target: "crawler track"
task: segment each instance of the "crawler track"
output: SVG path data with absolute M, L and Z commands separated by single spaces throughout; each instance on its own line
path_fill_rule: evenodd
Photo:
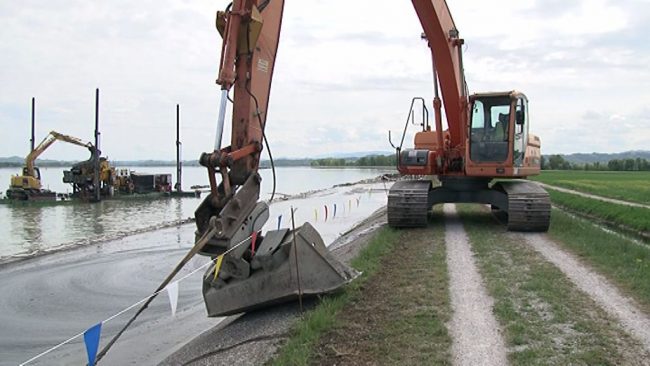
M 507 227 L 509 231 L 538 232 L 547 232 L 550 223 L 551 205 L 549 196 L 547 192 L 537 184 L 526 181 L 512 181 L 498 183 L 495 188 L 500 189 L 506 192 L 508 199 L 508 214 Z
M 431 182 L 427 181 L 413 180 L 408 181 L 400 181 L 395 183 L 390 190 L 388 197 L 387 214 L 389 226 L 398 228 L 419 227 L 425 227 L 427 224 L 427 215 L 430 208 L 428 204 L 428 195 L 431 188 Z

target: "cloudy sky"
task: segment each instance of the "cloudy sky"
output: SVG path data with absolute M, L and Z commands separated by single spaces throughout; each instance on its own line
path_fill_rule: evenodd
M 184 159 L 194 159 L 213 145 L 219 90 L 215 83 L 221 41 L 214 27 L 214 13 L 227 5 L 226 1 L 135 0 L 0 1 L 0 156 L 24 155 L 29 147 L 30 97 L 37 97 L 37 141 L 51 129 L 87 140 L 93 139 L 94 88 L 101 89 L 102 150 L 109 158 L 119 160 L 154 159 L 172 160 L 175 156 L 175 104 L 181 104 Z M 541 136 L 543 153 L 608 152 L 650 148 L 650 0 L 506 0 L 496 1 L 448 0 L 461 36 L 466 39 L 465 64 L 470 92 L 520 90 L 529 95 L 533 132 Z M 421 29 L 410 1 L 386 0 L 287 0 L 266 132 L 276 157 L 298 157 L 373 150 L 389 151 L 387 130 L 400 131 L 413 95 L 432 100 L 432 75 L 429 51 L 420 37 Z M 53 147 L 43 158 L 78 159 L 86 157 L 78 148 L 61 144 Z

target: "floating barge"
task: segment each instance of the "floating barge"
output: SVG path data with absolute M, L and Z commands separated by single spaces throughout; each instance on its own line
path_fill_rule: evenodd
M 111 197 L 104 197 L 103 200 L 108 201 L 133 201 L 150 200 L 176 198 L 200 198 L 201 191 L 183 191 L 138 193 L 130 194 L 116 194 Z M 0 204 L 19 206 L 52 206 L 83 203 L 87 203 L 89 201 L 76 197 L 72 197 L 66 193 L 57 193 L 55 198 L 44 200 L 40 199 L 18 200 L 6 198 L 0 199 Z
M 182 172 L 180 132 L 180 106 L 176 104 L 176 164 L 177 182 L 172 190 L 172 174 L 155 174 L 143 173 L 111 167 L 107 159 L 100 157 L 99 142 L 99 89 L 95 91 L 95 142 L 90 160 L 75 164 L 69 171 L 64 171 L 63 182 L 71 184 L 73 189 L 73 193 L 58 193 L 43 189 L 22 191 L 17 193 L 10 188 L 7 192 L 7 197 L 0 198 L 0 204 L 23 205 L 35 205 L 44 206 L 74 203 L 98 202 L 102 200 L 125 200 L 156 199 L 174 197 L 200 197 L 201 191 L 197 190 L 185 191 L 181 190 L 181 176 Z M 32 97 L 32 126 L 31 151 L 34 152 L 35 108 L 35 101 Z

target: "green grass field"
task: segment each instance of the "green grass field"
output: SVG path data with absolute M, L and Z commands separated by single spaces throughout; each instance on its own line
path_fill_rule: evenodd
M 650 204 L 650 172 L 626 172 L 592 171 L 543 171 L 540 175 L 530 178 L 533 180 L 548 184 L 606 197 L 646 204 Z

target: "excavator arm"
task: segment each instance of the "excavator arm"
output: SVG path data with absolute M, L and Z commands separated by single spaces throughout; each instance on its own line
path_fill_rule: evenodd
M 439 81 L 444 106 L 449 128 L 449 132 L 452 146 L 462 146 L 466 138 L 467 118 L 467 90 L 462 63 L 462 47 L 464 40 L 459 37 L 459 33 L 447 4 L 445 0 L 412 0 L 413 5 L 424 31 L 424 38 L 428 41 L 432 56 L 434 79 Z M 435 104 L 436 121 L 440 119 L 440 106 Z M 440 126 L 436 126 L 438 131 L 442 130 Z
M 223 39 L 217 84 L 221 85 L 221 90 L 215 142 L 213 151 L 201 154 L 200 164 L 207 168 L 211 192 L 196 210 L 196 250 L 201 254 L 213 257 L 216 263 L 206 271 L 203 282 L 203 294 L 209 316 L 222 316 L 257 308 L 307 295 L 319 294 L 332 291 L 357 277 L 359 273 L 336 260 L 328 251 L 318 232 L 308 222 L 293 230 L 285 229 L 272 231 L 262 234 L 261 230 L 270 215 L 266 202 L 259 202 L 261 177 L 258 173 L 261 152 L 266 139 L 264 131 L 268 114 L 268 105 L 274 66 L 277 53 L 284 4 L 284 0 L 234 0 L 225 11 L 217 13 L 216 26 Z M 232 120 L 230 145 L 222 148 L 226 109 L 232 89 Z
M 92 150 L 95 147 L 89 142 L 85 142 L 75 137 L 59 133 L 55 131 L 51 131 L 36 148 L 25 157 L 25 168 L 23 174 L 24 175 L 35 177 L 34 166 L 35 160 L 53 144 L 57 140 L 88 148 Z
M 260 155 L 262 150 L 272 76 L 277 52 L 284 0 L 235 0 L 225 11 L 217 13 L 216 26 L 223 39 L 217 84 L 221 86 L 218 121 L 214 148 L 212 152 L 202 154 L 198 161 L 207 168 L 211 193 L 197 210 L 196 215 L 199 232 L 205 232 L 211 218 L 215 217 L 220 233 L 205 247 L 208 253 L 218 253 L 230 247 L 232 242 L 241 239 L 236 234 L 254 209 L 258 218 L 254 220 L 258 226 L 265 223 L 268 209 L 258 204 L 261 179 L 258 174 Z M 231 89 L 233 91 L 232 106 L 231 140 L 229 146 L 222 147 L 226 110 Z M 222 181 L 217 184 L 217 177 Z

